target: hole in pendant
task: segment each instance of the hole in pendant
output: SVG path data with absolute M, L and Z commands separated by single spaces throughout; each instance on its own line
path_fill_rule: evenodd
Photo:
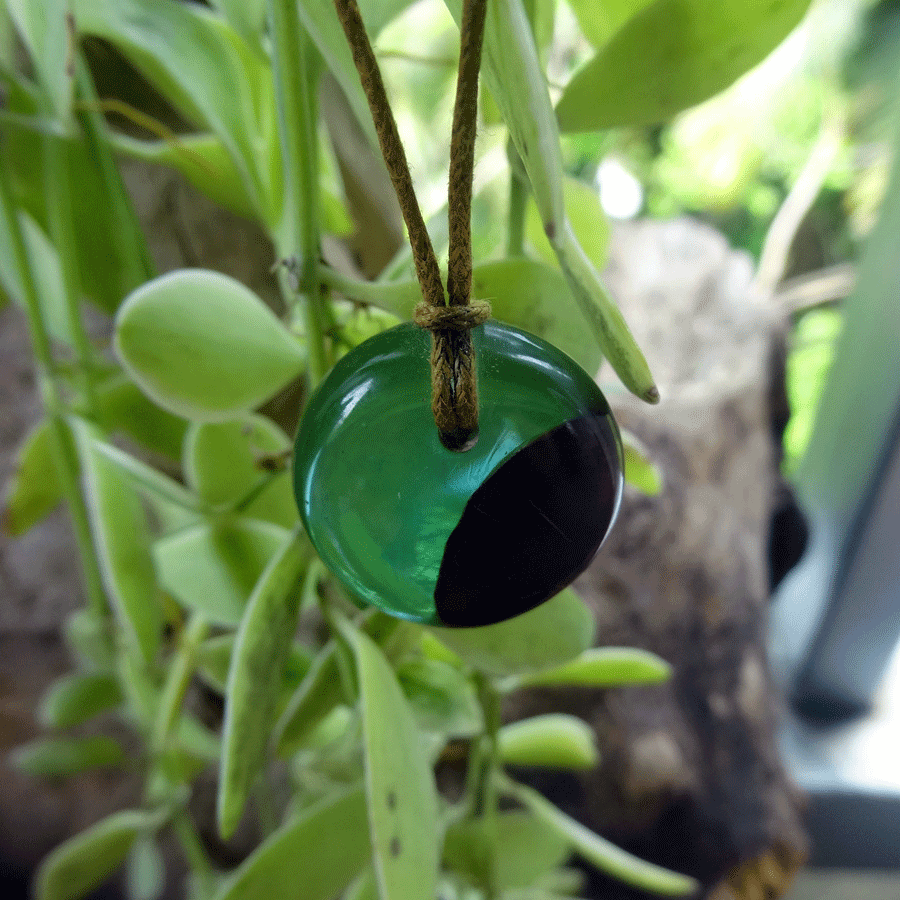
M 439 431 L 439 438 L 442 445 L 447 449 L 453 452 L 465 452 L 473 448 L 478 442 L 479 433 L 477 427 L 474 429 L 457 429 L 447 432 Z

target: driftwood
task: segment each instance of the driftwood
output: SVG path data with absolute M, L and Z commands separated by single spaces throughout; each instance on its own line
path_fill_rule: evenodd
M 533 776 L 535 783 L 590 826 L 648 858 L 698 877 L 714 900 L 780 898 L 807 853 L 798 795 L 782 769 L 774 740 L 780 702 L 769 675 L 765 644 L 768 533 L 780 482 L 772 433 L 773 404 L 772 359 L 779 342 L 779 323 L 768 306 L 749 297 L 750 265 L 746 257 L 730 250 L 720 235 L 691 220 L 621 225 L 615 237 L 607 278 L 654 370 L 664 399 L 657 408 L 641 406 L 618 393 L 610 399 L 621 425 L 639 437 L 664 473 L 665 489 L 657 498 L 645 497 L 627 488 L 618 524 L 592 566 L 576 586 L 598 615 L 598 644 L 646 647 L 674 665 L 674 679 L 662 686 L 623 689 L 534 691 L 514 701 L 507 714 L 517 717 L 556 709 L 581 716 L 595 728 L 603 757 L 600 768 L 581 777 Z M 595 897 L 626 898 L 646 896 L 601 879 L 594 887 Z

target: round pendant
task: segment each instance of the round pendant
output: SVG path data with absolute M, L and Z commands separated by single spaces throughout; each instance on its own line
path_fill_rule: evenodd
M 621 498 L 623 457 L 619 433 L 603 394 L 589 375 L 561 351 L 541 339 L 508 325 L 490 322 L 471 331 L 478 369 L 479 425 L 477 443 L 465 452 L 454 452 L 441 445 L 431 411 L 430 334 L 408 322 L 365 341 L 339 361 L 312 396 L 298 431 L 293 464 L 295 493 L 304 526 L 322 559 L 357 602 L 377 607 L 394 616 L 433 625 L 482 627 L 529 611 L 560 591 L 586 569 L 613 524 Z

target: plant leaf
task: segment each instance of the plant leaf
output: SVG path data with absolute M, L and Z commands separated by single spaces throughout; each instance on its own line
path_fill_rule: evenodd
M 274 720 L 283 674 L 296 624 L 302 575 L 310 554 L 309 545 L 292 533 L 261 575 L 248 602 L 237 637 L 229 672 L 223 730 L 217 815 L 218 828 L 223 837 L 231 836 L 238 824 L 247 798 L 262 764 Z
M 382 900 L 419 900 L 436 895 L 438 874 L 438 809 L 434 776 L 412 713 L 389 664 L 373 640 L 344 621 L 341 632 L 354 651 L 360 689 L 366 769 L 366 790 L 376 875 Z
M 515 618 L 485 627 L 458 629 L 428 628 L 429 632 L 475 669 L 491 676 L 514 675 L 556 666 L 572 659 L 591 646 L 595 631 L 593 614 L 571 588 L 567 588 L 535 609 Z
M 811 0 L 655 0 L 635 14 L 567 85 L 557 106 L 557 115 L 563 132 L 593 131 L 620 126 L 650 125 L 667 120 L 680 111 L 713 96 L 765 58 L 802 20 Z
M 536 817 L 566 840 L 579 855 L 602 871 L 614 878 L 639 889 L 671 896 L 686 896 L 694 893 L 700 887 L 694 879 L 641 860 L 595 834 L 557 808 L 537 792 L 504 778 L 502 782 L 503 788 L 523 804 Z
M 159 815 L 135 810 L 126 810 L 111 815 L 57 847 L 42 862 L 36 878 L 36 900 L 78 900 L 100 884 L 120 866 L 138 835 L 159 826 Z
M 657 496 L 663 491 L 663 478 L 659 467 L 654 464 L 650 458 L 647 450 L 639 440 L 631 433 L 623 430 L 622 437 L 624 456 L 624 477 L 627 482 L 647 496 Z
M 369 858 L 370 850 L 364 790 L 358 787 L 337 795 L 331 795 L 315 805 L 304 810 L 268 838 L 243 862 L 214 900 L 269 900 L 294 897 L 306 900 L 331 900 L 359 874 Z
M 69 119 L 74 81 L 66 67 L 71 54 L 69 34 L 66 19 L 68 0 L 47 0 L 41 3 L 35 3 L 30 0 L 8 0 L 6 7 L 28 49 L 41 83 L 56 117 L 64 122 Z
M 94 445 L 100 433 L 85 422 L 73 419 L 72 424 L 77 441 L 94 541 L 103 580 L 114 611 L 127 639 L 139 648 L 146 662 L 153 660 L 159 647 L 162 629 L 162 608 L 151 553 L 151 540 L 145 511 L 135 490 L 117 465 L 104 456 Z
M 629 684 L 650 684 L 664 682 L 671 676 L 671 666 L 661 658 L 647 651 L 633 648 L 604 647 L 588 649 L 577 658 L 556 668 L 524 676 L 515 683 L 517 687 L 569 685 L 573 686 L 608 687 Z
M 244 615 L 249 597 L 269 562 L 282 546 L 287 536 L 287 531 L 270 523 L 246 519 L 237 519 L 216 524 L 204 523 L 189 527 L 159 540 L 154 544 L 153 553 L 161 584 L 187 608 L 204 615 L 213 623 L 226 626 L 236 626 Z
M 42 739 L 20 746 L 13 752 L 12 761 L 17 768 L 33 776 L 44 777 L 66 777 L 91 769 L 119 767 L 126 759 L 122 746 L 113 738 L 103 735 L 82 738 L 62 738 Z
M 476 883 L 485 883 L 485 876 L 489 877 L 496 890 L 502 891 L 532 887 L 538 879 L 564 862 L 571 852 L 569 842 L 532 815 L 524 811 L 498 812 L 494 823 L 496 830 L 492 836 L 488 824 L 482 819 L 465 819 L 450 826 L 445 837 L 443 856 L 445 866 L 466 875 Z
M 503 763 L 509 765 L 574 769 L 592 769 L 599 763 L 599 757 L 592 729 L 582 720 L 568 714 L 546 714 L 521 720 L 501 728 L 498 737 L 498 750 Z
M 142 835 L 133 843 L 126 860 L 126 883 L 128 900 L 156 900 L 160 897 L 165 886 L 165 864 L 160 850 L 155 839 L 147 835 Z
M 109 710 L 123 701 L 122 693 L 117 679 L 109 673 L 98 672 L 94 673 L 79 673 L 64 677 L 56 681 L 42 699 L 38 711 L 39 720 L 46 728 L 68 728 L 79 724 L 102 712 Z
M 440 734 L 446 737 L 474 737 L 483 730 L 483 719 L 474 686 L 470 680 L 457 668 L 447 663 L 425 658 L 415 658 L 399 663 L 396 674 L 400 685 L 415 715 L 421 730 Z
M 244 419 L 220 423 L 193 424 L 185 437 L 183 469 L 187 481 L 204 501 L 215 507 L 239 501 L 264 480 L 270 478 L 261 493 L 241 510 L 247 517 L 269 521 L 291 529 L 299 519 L 284 452 L 290 449 L 291 441 L 274 422 L 261 416 L 251 416 Z M 285 467 L 282 472 L 269 476 L 260 461 L 268 456 L 284 456 Z
M 203 270 L 179 270 L 150 281 L 129 295 L 117 314 L 115 342 L 117 354 L 131 377 L 150 398 L 170 412 L 200 421 L 222 421 L 248 411 L 272 396 L 302 370 L 306 354 L 266 305 L 251 290 L 225 275 Z
M 569 0 L 584 35 L 594 47 L 601 48 L 630 18 L 654 0 Z
M 43 420 L 30 431 L 20 446 L 14 470 L 8 483 L 3 510 L 3 529 L 12 536 L 21 536 L 46 517 L 62 500 L 63 489 L 58 476 L 51 443 L 52 438 L 47 420 Z
M 257 164 L 256 140 L 274 120 L 274 96 L 268 69 L 262 56 L 251 49 L 241 37 L 218 16 L 198 6 L 152 0 L 75 0 L 74 7 L 79 27 L 82 31 L 110 41 L 133 63 L 167 100 L 192 122 L 212 129 L 225 145 L 260 218 L 270 221 L 268 189 Z

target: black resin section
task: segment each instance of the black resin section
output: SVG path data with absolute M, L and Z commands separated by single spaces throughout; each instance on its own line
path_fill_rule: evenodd
M 457 525 L 447 540 L 434 593 L 438 617 L 444 625 L 461 627 L 482 626 L 508 619 L 534 608 L 564 588 L 588 566 L 607 534 L 617 511 L 622 486 L 620 443 L 610 416 L 591 413 L 566 422 L 523 447 L 493 472 L 472 494 Z

